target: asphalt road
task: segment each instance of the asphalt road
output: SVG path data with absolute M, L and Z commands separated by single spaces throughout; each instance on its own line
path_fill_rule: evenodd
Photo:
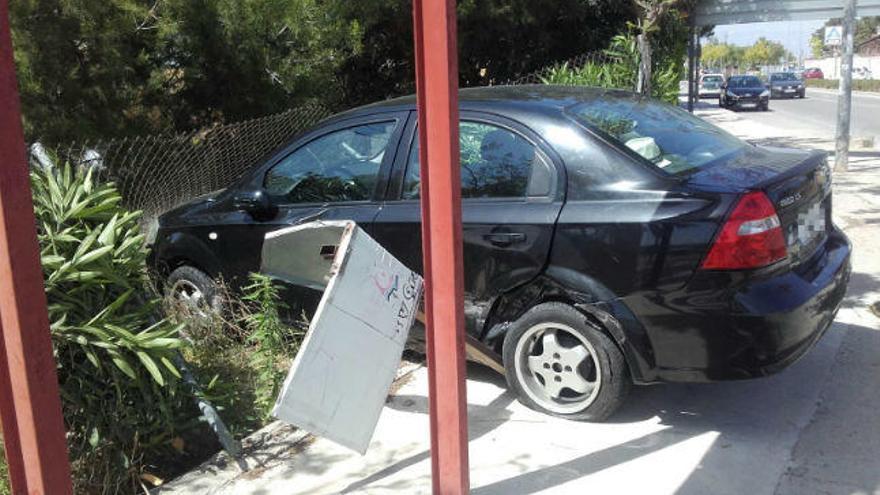
M 766 112 L 748 110 L 741 112 L 744 118 L 755 121 L 780 129 L 785 129 L 798 133 L 802 132 L 812 136 L 834 135 L 837 115 L 837 95 L 835 91 L 808 88 L 806 99 L 775 99 L 770 101 L 770 111 Z M 868 138 L 873 137 L 880 141 L 880 95 L 853 94 L 852 108 L 851 136 L 855 138 Z M 717 100 L 703 99 L 699 107 L 717 106 Z

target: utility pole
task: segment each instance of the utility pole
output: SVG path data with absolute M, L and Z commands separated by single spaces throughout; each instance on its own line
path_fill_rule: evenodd
M 695 98 L 695 94 L 697 90 L 696 73 L 696 45 L 695 40 L 698 35 L 697 27 L 690 26 L 689 31 L 687 51 L 688 63 L 687 72 L 688 86 L 687 110 L 693 114 Z
M 842 34 L 842 52 L 840 70 L 836 139 L 835 170 L 840 171 L 846 171 L 848 167 L 848 156 L 849 152 L 852 94 L 852 72 L 856 7 L 856 0 L 844 0 L 844 10 Z

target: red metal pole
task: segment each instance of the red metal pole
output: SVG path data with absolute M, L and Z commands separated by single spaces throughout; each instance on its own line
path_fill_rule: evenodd
M 63 495 L 72 493 L 68 455 L 54 358 L 49 330 L 49 325 L 25 150 L 24 134 L 22 130 L 8 14 L 8 0 L 0 0 L 0 325 L 2 329 L 2 342 L 0 346 L 0 409 L 13 493 Z
M 425 298 L 433 492 L 437 494 L 463 494 L 469 491 L 463 300 L 463 268 L 460 190 L 456 4 L 454 0 L 414 0 L 413 5 L 420 154 L 423 255 L 425 282 Z

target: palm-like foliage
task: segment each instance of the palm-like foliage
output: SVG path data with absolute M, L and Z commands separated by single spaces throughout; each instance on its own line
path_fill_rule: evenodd
M 174 432 L 175 411 L 183 393 L 177 386 L 178 371 L 172 361 L 173 354 L 183 343 L 177 338 L 178 328 L 164 320 L 155 320 L 157 301 L 147 293 L 145 267 L 147 252 L 137 222 L 140 213 L 127 211 L 120 206 L 121 197 L 111 183 L 98 184 L 94 179 L 91 170 L 65 167 L 33 170 L 31 177 L 49 314 L 63 404 L 78 492 L 113 492 L 139 475 L 137 462 L 144 453 L 167 444 Z
M 597 61 L 589 61 L 579 67 L 571 67 L 566 63 L 551 68 L 542 80 L 544 84 L 576 85 L 635 90 L 639 72 L 639 56 L 636 38 L 631 35 L 617 35 L 612 40 L 610 47 L 604 51 L 602 59 Z M 673 60 L 652 72 L 652 96 L 670 103 L 677 103 L 681 71 L 678 62 Z

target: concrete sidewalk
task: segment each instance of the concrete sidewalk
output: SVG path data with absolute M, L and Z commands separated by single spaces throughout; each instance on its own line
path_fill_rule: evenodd
M 866 304 L 880 299 L 880 152 L 855 152 L 849 174 L 835 176 L 835 217 L 855 244 L 854 271 L 849 297 L 831 330 L 805 358 L 779 375 L 759 380 L 702 385 L 667 385 L 635 388 L 622 410 L 605 424 L 571 422 L 536 413 L 519 404 L 504 386 L 504 379 L 481 367 L 470 367 L 468 387 L 472 492 L 480 494 L 547 493 L 815 494 L 880 493 L 880 321 L 866 309 Z M 321 439 L 315 439 L 276 424 L 257 434 L 239 464 L 222 456 L 166 486 L 160 493 L 266 494 L 271 493 L 430 493 L 430 474 L 427 405 L 427 377 L 424 368 L 417 367 L 406 375 L 387 403 L 368 453 L 364 457 Z M 786 135 L 749 121 L 747 117 L 720 110 L 708 110 L 701 115 L 740 136 L 770 144 L 830 148 L 833 139 L 820 136 Z

